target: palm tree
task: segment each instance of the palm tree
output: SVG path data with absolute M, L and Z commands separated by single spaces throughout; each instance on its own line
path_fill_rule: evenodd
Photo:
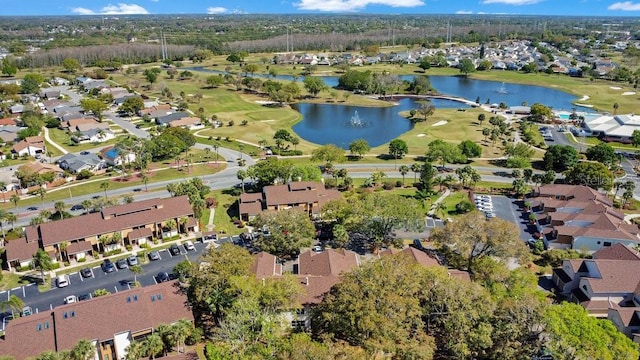
M 82 339 L 77 343 L 71 351 L 71 356 L 72 360 L 88 360 L 93 358 L 96 351 L 95 347 L 91 341 L 86 339 Z
M 36 191 L 35 189 L 34 194 L 39 195 L 41 202 L 42 206 L 44 206 L 44 199 L 47 192 L 45 188 L 41 186 Z
M 187 227 L 188 217 L 184 216 L 183 216 L 178 219 L 178 223 L 183 232 L 186 233 L 187 231 Z
M 36 253 L 33 256 L 32 260 L 32 264 L 35 269 L 40 271 L 42 280 L 44 283 L 45 276 L 44 272 L 52 270 L 53 266 L 52 260 L 46 251 L 42 249 L 38 249 Z
M 68 258 L 67 249 L 69 245 L 69 242 L 65 241 L 59 243 L 58 247 L 63 261 L 68 261 Z
M 401 165 L 399 168 L 399 172 L 401 173 L 403 181 L 402 180 L 402 185 L 404 188 L 405 184 L 405 178 L 406 174 L 410 171 L 409 167 L 405 165 Z
M 614 199 L 616 199 L 618 195 L 617 195 L 619 191 L 623 186 L 623 182 L 621 181 L 615 181 L 614 184 L 614 188 L 615 190 L 614 195 Z
M 88 214 L 90 209 L 91 209 L 93 204 L 91 200 L 87 199 L 85 200 L 83 200 L 81 204 L 84 210 L 85 210 L 85 214 Z
M 242 151 L 244 150 L 245 146 L 243 143 L 239 143 L 238 145 L 239 151 L 240 160 L 244 159 L 243 158 L 243 153 Z
M 10 200 L 14 205 L 15 208 L 17 208 L 17 206 L 18 202 L 22 199 L 17 194 L 13 194 L 12 196 L 11 194 Z
M 617 113 L 618 107 L 619 109 L 619 105 L 616 101 L 613 105 L 614 113 L 615 116 Z
M 243 194 L 245 191 L 244 185 L 244 181 L 247 177 L 247 171 L 243 170 L 244 169 L 239 169 L 237 172 L 237 177 L 241 182 L 241 186 Z
M 25 305 L 23 300 L 21 298 L 14 294 L 12 294 L 8 299 L 1 302 L 0 303 L 0 311 L 4 312 L 8 309 L 12 314 L 15 313 L 20 313 Z
M 420 164 L 416 163 L 413 164 L 412 164 L 410 168 L 413 173 L 414 171 L 414 184 L 417 180 L 417 174 L 421 172 L 422 168 L 422 167 Z
M 4 229 L 3 224 L 6 219 L 7 213 L 7 211 L 3 209 L 0 209 L 0 227 L 2 234 L 3 241 L 5 238 L 5 233 Z
M 138 284 L 137 279 L 137 275 L 142 274 L 144 273 L 144 269 L 141 266 L 137 265 L 132 265 L 134 266 L 130 266 L 129 269 L 134 275 L 134 282 L 136 285 Z
M 189 321 L 185 319 L 181 319 L 171 325 L 170 332 L 176 344 L 176 351 L 180 353 L 180 344 L 184 342 L 192 333 L 194 328 L 193 329 L 193 324 Z
M 107 189 L 109 188 L 109 184 L 110 185 L 108 180 L 106 180 L 100 183 L 100 188 L 104 190 L 105 198 L 105 199 L 109 198 L 107 196 Z
M 441 202 L 436 205 L 435 212 L 441 215 L 440 219 L 444 219 L 445 212 L 447 207 L 446 206 L 443 202 Z
M 125 360 L 138 360 L 142 358 L 145 350 L 142 342 L 134 341 L 132 341 L 127 347 L 125 350 L 126 353 Z
M 59 217 L 59 219 L 63 219 L 63 214 L 66 208 L 66 204 L 62 201 L 58 201 L 54 203 L 54 208 Z
M 177 224 L 175 220 L 174 219 L 170 219 L 166 221 L 165 225 L 170 231 L 171 232 L 177 228 Z
M 18 218 L 16 217 L 18 216 L 11 212 L 7 212 L 5 216 L 5 220 L 11 224 L 12 231 L 14 229 L 14 225 Z
M 164 344 L 160 335 L 154 333 L 148 336 L 143 342 L 143 346 L 146 355 L 150 357 L 150 359 L 154 359 L 156 355 L 162 352 L 164 348 Z
M 216 159 L 215 157 L 216 166 L 217 168 L 218 164 L 218 159 L 219 157 L 218 150 L 220 146 L 219 142 L 215 141 L 217 142 L 214 142 L 213 147 L 216 153 Z
M 142 181 L 144 184 L 145 188 L 145 192 L 148 192 L 148 188 L 147 185 L 149 181 L 149 177 L 144 173 L 142 173 L 141 177 Z
M 298 137 L 292 136 L 290 139 L 291 144 L 294 146 L 294 151 L 297 150 L 297 146 L 300 142 L 300 139 Z
M 439 192 L 441 192 L 444 184 L 446 183 L 445 178 L 441 176 L 438 176 L 433 179 L 433 183 L 439 186 Z

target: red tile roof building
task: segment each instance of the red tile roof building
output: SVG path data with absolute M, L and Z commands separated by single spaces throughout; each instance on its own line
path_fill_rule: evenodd
M 538 187 L 534 192 L 534 197 L 530 200 L 533 210 L 545 212 L 539 218 L 540 224 L 548 225 L 548 239 L 554 247 L 569 247 L 582 250 L 593 251 L 619 243 L 629 245 L 640 244 L 640 227 L 633 224 L 627 224 L 624 220 L 624 214 L 613 208 L 611 199 L 595 190 L 586 186 L 554 184 Z
M 331 189 L 326 189 L 323 183 L 319 182 L 305 181 L 293 182 L 283 185 L 272 185 L 264 187 L 262 193 L 246 193 L 241 195 L 239 202 L 239 212 L 242 219 L 248 221 L 257 215 L 262 211 L 269 210 L 274 210 L 278 211 L 292 208 L 296 208 L 304 210 L 311 216 L 319 214 L 322 206 L 327 202 L 331 200 L 340 199 L 341 195 L 339 191 Z
M 61 306 L 29 316 L 15 319 L 8 323 L 3 340 L 0 340 L 0 354 L 9 355 L 18 360 L 34 357 L 47 350 L 59 352 L 72 349 L 80 339 L 87 339 L 93 342 L 98 351 L 98 359 L 122 359 L 126 354 L 125 349 L 131 342 L 147 335 L 160 324 L 170 324 L 181 319 L 193 321 L 194 317 L 190 309 L 186 307 L 186 297 L 173 281 L 155 285 L 123 291 L 89 300 Z

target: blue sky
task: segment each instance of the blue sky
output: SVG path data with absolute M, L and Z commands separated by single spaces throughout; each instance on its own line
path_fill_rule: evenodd
M 296 14 L 321 13 L 435 14 L 504 14 L 551 15 L 640 16 L 640 0 L 462 0 L 217 0 L 213 1 L 203 0 L 188 0 L 184 1 L 166 0 L 123 0 L 119 1 L 99 0 L 0 0 L 0 15 L 88 15 L 109 14 L 113 15 L 130 14 L 181 14 L 276 13 Z

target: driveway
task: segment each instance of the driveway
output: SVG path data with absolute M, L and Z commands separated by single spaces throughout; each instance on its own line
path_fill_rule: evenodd
M 528 219 L 524 219 L 519 209 L 520 208 L 519 203 L 522 200 L 514 199 L 504 196 L 491 196 L 493 204 L 494 211 L 497 217 L 515 224 L 519 229 L 519 237 L 524 241 L 532 237 L 528 231 Z

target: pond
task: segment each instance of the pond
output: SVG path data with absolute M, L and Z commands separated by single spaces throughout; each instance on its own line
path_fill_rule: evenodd
M 581 111 L 592 112 L 589 108 L 576 106 L 572 102 L 578 100 L 576 96 L 559 90 L 540 86 L 509 83 L 485 80 L 472 79 L 460 76 L 428 76 L 434 89 L 439 93 L 463 98 L 473 101 L 480 97 L 481 103 L 499 104 L 503 102 L 510 106 L 519 106 L 525 103 L 529 104 L 540 103 L 553 108 L 555 110 L 562 110 L 569 111 L 574 107 Z M 335 87 L 338 83 L 338 76 L 320 76 L 328 87 Z M 224 74 L 224 71 L 214 70 L 203 67 L 191 67 L 190 70 L 220 74 Z M 276 79 L 292 81 L 294 77 L 290 75 L 277 75 Z M 414 77 L 413 75 L 398 76 L 401 80 L 412 81 Z M 270 78 L 268 74 L 256 74 L 255 77 Z M 297 81 L 301 82 L 304 77 L 297 77 Z
M 402 99 L 397 106 L 378 108 L 347 106 L 339 104 L 313 104 L 305 103 L 293 104 L 293 108 L 301 113 L 304 118 L 292 128 L 302 139 L 318 144 L 326 144 L 331 143 L 346 149 L 353 140 L 363 138 L 373 147 L 383 144 L 412 129 L 413 124 L 397 114 L 402 111 L 406 111 L 419 107 L 413 99 Z M 473 101 L 479 98 L 481 103 L 498 104 L 503 102 L 509 106 L 519 106 L 525 103 L 529 105 L 540 103 L 558 110 L 570 111 L 574 108 L 588 113 L 593 110 L 571 104 L 578 98 L 570 94 L 555 89 L 532 85 L 526 85 L 474 79 L 458 76 L 429 76 L 432 86 L 438 93 L 467 99 Z M 432 99 L 432 103 L 438 108 L 460 108 L 469 107 L 458 102 Z M 338 76 L 321 76 L 327 86 L 334 87 L 338 84 Z M 202 67 L 192 67 L 188 69 L 196 71 L 221 74 L 226 72 Z M 277 79 L 293 81 L 293 76 L 286 75 L 276 75 Z M 414 75 L 399 76 L 401 80 L 413 81 Z M 256 77 L 269 78 L 267 74 L 257 74 Z M 297 77 L 297 81 L 301 82 L 302 77 Z
M 397 106 L 379 108 L 371 107 L 363 107 L 333 104 L 322 104 L 304 103 L 292 104 L 293 108 L 302 114 L 303 120 L 293 126 L 293 130 L 303 139 L 318 144 L 334 144 L 347 150 L 350 143 L 359 138 L 366 139 L 371 147 L 378 146 L 398 137 L 413 128 L 413 123 L 397 113 L 417 108 L 418 104 L 412 99 L 405 98 L 399 101 Z M 437 99 L 433 99 L 432 103 L 438 108 L 468 108 L 468 106 L 459 102 Z

